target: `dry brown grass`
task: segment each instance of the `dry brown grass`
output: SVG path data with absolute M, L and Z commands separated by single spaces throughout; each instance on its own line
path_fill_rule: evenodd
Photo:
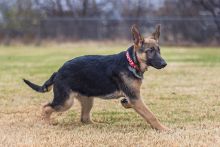
M 54 114 L 53 117 L 59 124 L 53 126 L 44 124 L 40 119 L 40 110 L 41 104 L 52 99 L 52 93 L 42 94 L 34 92 L 22 83 L 21 78 L 25 77 L 37 83 L 41 83 L 49 77 L 51 73 L 57 69 L 65 61 L 73 57 L 85 54 L 105 54 L 116 53 L 126 48 L 126 44 L 120 45 L 112 43 L 104 44 L 91 42 L 86 44 L 80 43 L 55 45 L 53 44 L 40 47 L 26 46 L 16 46 L 8 47 L 0 46 L 0 146 L 220 146 L 220 94 L 219 96 L 220 82 L 219 74 L 220 72 L 220 50 L 216 49 L 187 49 L 183 48 L 173 49 L 166 48 L 162 51 L 165 57 L 168 61 L 168 65 L 166 69 L 159 71 L 152 68 L 146 73 L 142 88 L 142 96 L 145 102 L 163 123 L 171 128 L 172 132 L 158 132 L 152 129 L 132 110 L 126 110 L 120 105 L 119 100 L 112 100 L 108 101 L 96 99 L 93 110 L 93 120 L 97 123 L 88 125 L 84 125 L 79 122 L 79 113 L 80 107 L 77 101 L 69 111 L 62 114 Z

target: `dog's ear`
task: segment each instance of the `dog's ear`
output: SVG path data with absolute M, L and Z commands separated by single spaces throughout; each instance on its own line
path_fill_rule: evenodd
M 159 23 L 157 26 L 156 24 L 156 29 L 155 30 L 152 34 L 152 38 L 156 40 L 157 42 L 159 40 L 160 34 L 160 27 L 161 25 Z
M 133 40 L 135 45 L 138 46 L 141 44 L 142 38 L 142 37 L 137 26 L 134 24 L 133 26 L 132 24 L 131 31 L 133 38 Z

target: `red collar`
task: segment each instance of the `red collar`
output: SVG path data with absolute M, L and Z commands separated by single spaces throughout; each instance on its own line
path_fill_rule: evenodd
M 140 71 L 139 67 L 138 66 L 131 58 L 128 51 L 126 51 L 126 57 L 128 61 L 130 66 L 135 69 L 139 71 Z

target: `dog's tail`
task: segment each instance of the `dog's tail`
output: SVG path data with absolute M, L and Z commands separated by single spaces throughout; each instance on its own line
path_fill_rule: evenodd
M 49 92 L 52 88 L 53 82 L 54 84 L 54 79 L 57 73 L 55 71 L 48 80 L 41 86 L 35 84 L 25 79 L 22 80 L 30 87 L 34 90 L 38 92 L 45 93 L 45 92 Z

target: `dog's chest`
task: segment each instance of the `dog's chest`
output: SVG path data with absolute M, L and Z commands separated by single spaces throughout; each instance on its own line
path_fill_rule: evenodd
M 121 97 L 125 97 L 124 96 L 123 92 L 119 91 L 115 91 L 115 92 L 108 94 L 100 96 L 98 96 L 99 98 L 106 99 L 116 99 Z

